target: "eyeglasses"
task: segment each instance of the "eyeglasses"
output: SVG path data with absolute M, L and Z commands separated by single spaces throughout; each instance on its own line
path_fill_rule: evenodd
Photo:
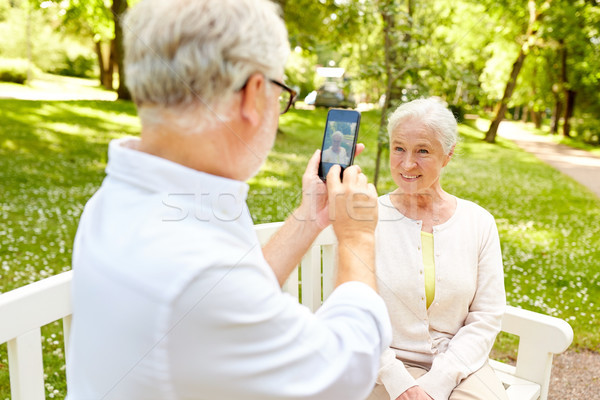
M 273 79 L 269 79 L 269 81 L 283 89 L 279 97 L 280 111 L 280 115 L 285 114 L 289 109 L 297 95 L 297 92 L 284 84 L 278 81 Z
M 278 81 L 273 79 L 269 79 L 270 82 L 278 86 L 282 89 L 281 93 L 279 97 L 280 111 L 280 115 L 284 114 L 287 112 L 297 96 L 297 92 L 286 85 Z M 248 79 L 244 84 L 240 90 L 245 88 L 248 82 Z

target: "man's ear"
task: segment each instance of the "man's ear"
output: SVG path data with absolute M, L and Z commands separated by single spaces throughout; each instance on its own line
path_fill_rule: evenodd
M 265 101 L 265 86 L 266 82 L 264 76 L 261 74 L 255 73 L 249 77 L 242 91 L 241 110 L 242 118 L 248 121 L 253 126 L 257 126 L 261 123 L 262 113 L 264 109 Z

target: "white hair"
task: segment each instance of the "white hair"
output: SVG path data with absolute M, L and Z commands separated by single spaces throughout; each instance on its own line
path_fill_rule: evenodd
M 283 74 L 284 65 L 290 52 L 286 28 L 280 16 L 280 8 L 269 0 L 143 0 L 128 11 L 123 24 L 124 36 L 126 83 L 136 104 L 162 108 L 185 108 L 199 105 L 211 109 L 227 102 L 233 93 L 242 88 L 251 74 L 260 73 L 269 78 L 276 79 Z
M 340 137 L 338 138 L 343 139 L 344 136 L 342 132 L 340 131 L 335 131 L 331 136 L 332 140 L 335 137 Z
M 388 121 L 388 133 L 391 139 L 392 133 L 405 121 L 416 119 L 432 132 L 437 135 L 441 143 L 445 154 L 449 154 L 456 143 L 458 137 L 457 126 L 457 122 L 453 114 L 447 107 L 446 103 L 435 97 L 418 99 L 401 105 L 393 112 Z

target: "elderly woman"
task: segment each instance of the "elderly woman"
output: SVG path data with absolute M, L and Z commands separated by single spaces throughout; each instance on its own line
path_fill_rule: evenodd
M 339 131 L 335 131 L 331 136 L 331 146 L 323 151 L 322 158 L 322 162 L 342 164 L 346 164 L 349 162 L 349 158 L 345 148 L 341 146 L 343 139 L 343 134 Z
M 433 399 L 438 400 L 455 399 L 507 399 L 504 388 L 487 362 L 490 350 L 500 329 L 505 303 L 501 249 L 494 217 L 480 206 L 452 195 L 443 190 L 440 183 L 441 170 L 450 162 L 457 140 L 457 123 L 451 112 L 438 100 L 430 98 L 416 100 L 402 105 L 390 116 L 388 127 L 390 142 L 390 167 L 397 189 L 379 198 L 379 222 L 376 233 L 378 282 L 381 294 L 387 304 L 393 328 L 393 343 L 383 356 L 377 384 L 369 399 Z

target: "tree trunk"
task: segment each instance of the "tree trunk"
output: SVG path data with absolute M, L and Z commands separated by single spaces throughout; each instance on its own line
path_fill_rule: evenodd
M 108 90 L 113 90 L 113 71 L 111 51 L 110 47 L 106 48 L 108 54 L 103 50 L 102 41 L 95 41 L 94 43 L 100 71 L 100 82 L 103 87 Z
M 525 123 L 528 121 L 529 115 L 528 117 L 529 110 L 529 106 L 526 105 L 522 107 L 520 121 Z
M 531 118 L 535 125 L 536 129 L 541 129 L 542 121 L 542 115 L 541 111 L 536 111 L 536 110 L 532 108 L 531 111 Z
M 537 32 L 535 24 L 542 18 L 543 14 L 536 11 L 536 4 L 534 0 L 528 0 L 529 15 L 530 17 L 524 43 L 521 47 L 519 54 L 514 64 L 501 101 L 496 108 L 496 115 L 487 132 L 484 140 L 490 143 L 494 143 L 500 123 L 503 119 L 508 107 L 508 103 L 515 89 L 518 75 L 524 63 L 528 51 L 530 39 L 536 36 Z M 542 10 L 548 9 L 552 0 L 546 0 L 545 7 L 541 7 Z
M 99 70 L 100 73 L 99 76 L 100 83 L 103 87 L 105 82 L 104 76 L 105 78 L 105 66 L 103 60 L 103 55 L 100 41 L 95 41 L 94 39 L 94 42 L 95 50 L 98 62 Z
M 573 90 L 567 90 L 566 95 L 566 104 L 564 118 L 563 132 L 563 136 L 570 137 L 570 120 L 573 115 L 575 103 L 576 92 Z
M 563 121 L 563 136 L 568 137 L 570 136 L 570 119 L 573 114 L 575 102 L 575 96 L 576 92 L 570 89 L 569 89 L 567 69 L 567 51 L 562 40 L 560 41 L 561 47 L 561 76 L 562 86 L 564 89 L 565 107 Z
M 128 6 L 127 0 L 113 0 L 111 11 L 112 11 L 114 19 L 114 29 L 115 37 L 114 41 L 115 45 L 115 59 L 117 66 L 119 78 L 119 86 L 117 90 L 118 99 L 131 100 L 131 95 L 125 84 L 125 69 L 123 63 L 124 58 L 123 37 L 122 21 L 121 20 Z
M 558 132 L 558 126 L 560 123 L 560 118 L 562 114 L 563 110 L 563 102 L 557 89 L 555 89 L 556 84 L 552 88 L 552 92 L 554 92 L 554 109 L 552 112 L 552 118 L 550 121 L 550 133 L 555 136 Z
M 555 106 L 552 117 L 551 121 L 550 132 L 552 134 L 557 134 L 560 122 L 560 118 L 563 110 L 563 105 L 562 101 L 558 100 Z
M 500 123 L 503 120 L 508 108 L 508 103 L 515 89 L 518 75 L 524 63 L 526 55 L 523 46 L 514 64 L 502 98 L 496 109 L 496 115 L 490 126 L 485 138 L 485 142 L 494 143 Z
M 385 131 L 385 121 L 390 102 L 392 91 L 391 53 L 392 49 L 391 36 L 391 32 L 394 24 L 392 15 L 385 10 L 381 13 L 384 24 L 383 30 L 384 34 L 384 49 L 385 59 L 386 81 L 385 101 L 381 111 L 380 124 L 378 134 L 377 153 L 373 183 L 376 188 L 377 186 L 380 170 L 381 156 L 385 145 L 382 136 Z

